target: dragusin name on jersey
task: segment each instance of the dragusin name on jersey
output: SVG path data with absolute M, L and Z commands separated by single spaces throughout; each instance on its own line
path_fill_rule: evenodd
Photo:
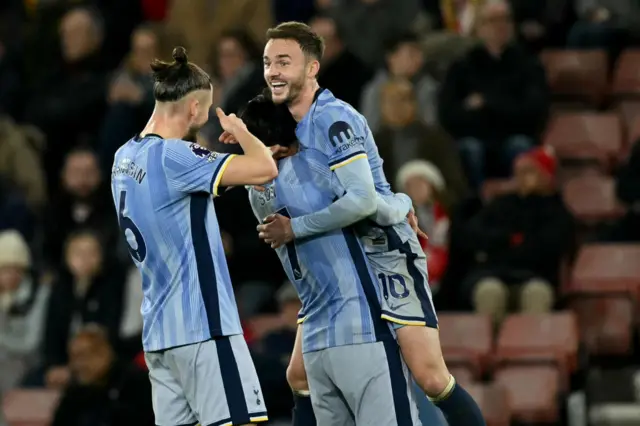
M 112 169 L 112 177 L 119 175 L 125 175 L 129 176 L 135 180 L 139 185 L 143 181 L 146 176 L 146 171 L 140 167 L 135 163 L 129 159 L 123 159 L 119 164 L 115 165 Z

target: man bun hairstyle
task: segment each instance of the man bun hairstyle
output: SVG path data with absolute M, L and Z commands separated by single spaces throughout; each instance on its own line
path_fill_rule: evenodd
M 154 85 L 154 97 L 157 102 L 174 102 L 179 100 L 191 92 L 199 90 L 209 90 L 212 84 L 211 79 L 207 73 L 198 66 L 188 61 L 187 51 L 184 47 L 180 46 L 174 48 L 172 55 L 173 62 L 166 62 L 155 58 L 150 64 L 155 82 Z
M 295 132 L 297 124 L 295 120 L 285 105 L 273 103 L 270 91 L 266 88 L 262 93 L 252 99 L 244 108 L 239 115 L 251 133 L 259 139 L 267 146 L 281 145 L 287 147 L 298 141 Z
M 323 55 L 325 46 L 323 39 L 314 32 L 313 32 L 309 26 L 303 23 L 294 21 L 282 23 L 275 27 L 268 30 L 266 35 L 268 40 L 277 39 L 287 39 L 296 41 L 305 55 L 317 60 L 321 60 Z

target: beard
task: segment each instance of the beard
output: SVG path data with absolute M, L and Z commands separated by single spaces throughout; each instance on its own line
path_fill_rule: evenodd
M 197 143 L 197 137 L 198 133 L 202 127 L 203 126 L 191 126 L 183 138 L 184 141 L 191 142 Z
M 295 102 L 295 101 L 303 90 L 305 82 L 305 77 L 303 73 L 298 79 L 289 81 L 287 84 L 288 86 L 288 92 L 284 98 L 274 97 L 272 92 L 272 99 L 275 104 L 284 104 L 289 105 Z

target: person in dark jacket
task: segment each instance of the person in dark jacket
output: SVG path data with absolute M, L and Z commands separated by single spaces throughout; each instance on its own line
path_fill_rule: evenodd
M 70 361 L 73 382 L 65 391 L 54 415 L 52 426 L 153 426 L 154 422 L 150 382 L 145 371 L 124 363 L 117 359 L 105 331 L 94 325 L 89 325 L 79 331 L 69 345 Z
M 553 308 L 561 261 L 571 250 L 575 237 L 575 228 L 573 219 L 555 188 L 556 158 L 544 148 L 536 148 L 517 157 L 515 167 L 516 192 L 497 197 L 484 207 L 465 226 L 465 249 L 473 254 L 475 265 L 462 284 L 462 292 L 478 312 L 491 315 L 498 324 L 508 310 L 510 299 L 514 297 L 518 300 L 518 309 L 527 312 L 547 312 Z
M 478 190 L 486 176 L 509 175 L 511 166 L 516 156 L 532 147 L 545 122 L 549 105 L 548 90 L 543 69 L 539 61 L 513 42 L 513 23 L 508 5 L 503 2 L 492 2 L 483 7 L 479 19 L 479 35 L 483 42 L 452 65 L 443 83 L 439 103 L 439 116 L 442 126 L 456 139 L 471 185 Z

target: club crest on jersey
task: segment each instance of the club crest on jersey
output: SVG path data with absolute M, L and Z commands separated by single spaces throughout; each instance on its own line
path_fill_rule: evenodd
M 193 154 L 197 157 L 201 158 L 205 158 L 210 162 L 216 159 L 218 155 L 218 154 L 213 152 L 202 146 L 196 143 L 191 143 L 190 146 L 189 146 Z

